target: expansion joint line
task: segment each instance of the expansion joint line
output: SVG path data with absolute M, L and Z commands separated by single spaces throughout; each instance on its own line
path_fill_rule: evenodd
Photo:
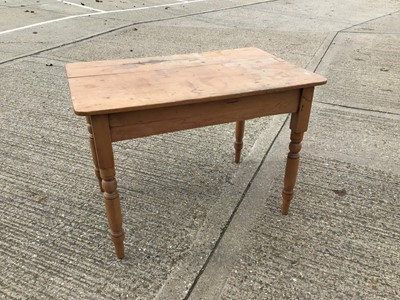
M 350 26 L 346 28 L 340 30 L 336 32 L 326 50 L 322 56 L 314 70 L 314 72 L 317 71 L 318 68 L 320 64 L 324 58 L 326 54 L 335 40 L 339 34 L 347 31 L 350 29 L 360 25 L 365 24 L 369 22 L 377 20 L 400 12 L 400 10 L 398 10 L 384 15 L 367 20 Z
M 242 194 L 240 198 L 231 215 L 225 225 L 222 229 L 220 234 L 214 246 L 202 267 L 188 291 L 188 292 L 184 300 L 188 300 L 190 296 L 209 263 L 220 243 L 227 229 L 231 223 L 235 215 L 242 203 L 253 182 L 258 174 L 262 166 L 276 141 L 278 137 L 281 133 L 289 118 L 288 114 L 281 127 L 268 148 L 257 168 L 253 175 Z M 315 68 L 314 69 L 314 73 L 317 69 L 324 58 L 326 54 L 334 42 L 337 36 L 342 32 L 354 27 L 371 21 L 376 20 L 395 13 L 399 12 L 400 10 L 391 13 L 358 23 L 347 28 L 342 29 L 336 32 Z M 272 1 L 264 1 L 256 4 L 259 4 Z M 247 4 L 243 6 L 248 6 Z
M 253 183 L 260 171 L 262 166 L 276 141 L 279 136 L 284 128 L 289 118 L 288 114 L 268 148 L 247 185 L 242 194 L 239 200 L 225 225 L 221 230 L 221 232 L 210 253 L 194 281 L 189 289 L 187 294 L 184 300 L 188 300 L 190 296 L 198 282 L 201 276 L 205 270 L 219 245 L 225 233 L 232 221 Z

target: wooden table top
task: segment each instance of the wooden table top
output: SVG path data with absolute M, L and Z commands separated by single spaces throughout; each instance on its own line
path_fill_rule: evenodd
M 269 93 L 325 84 L 326 78 L 288 63 L 268 53 L 256 48 L 243 48 L 231 50 L 148 58 L 101 61 L 73 63 L 66 65 L 74 111 L 79 115 L 92 115 L 128 111 L 210 101 Z

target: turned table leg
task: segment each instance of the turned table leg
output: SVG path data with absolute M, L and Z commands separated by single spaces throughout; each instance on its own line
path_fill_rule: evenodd
M 289 152 L 287 157 L 287 161 L 284 180 L 284 188 L 282 192 L 282 196 L 283 200 L 282 205 L 282 212 L 284 215 L 288 214 L 290 203 L 294 195 L 294 188 L 296 181 L 299 164 L 299 156 L 300 158 L 299 152 L 301 149 L 301 142 L 303 138 L 303 133 L 297 133 L 292 131 L 291 136 L 291 142 L 289 145 Z
M 117 183 L 115 177 L 115 170 L 113 152 L 108 117 L 107 115 L 90 116 L 93 131 L 95 148 L 97 153 L 99 173 L 101 178 L 101 185 L 104 192 L 104 201 L 109 225 L 111 238 L 114 244 L 117 257 L 121 259 L 124 257 L 124 248 L 123 244 L 124 238 L 124 232 L 122 226 L 122 218 L 119 195 L 117 189 Z
M 290 123 L 291 135 L 290 137 L 291 141 L 289 145 L 289 152 L 287 158 L 284 181 L 284 187 L 282 193 L 282 214 L 288 214 L 290 203 L 294 195 L 294 189 L 297 177 L 300 156 L 299 153 L 301 149 L 301 143 L 303 138 L 304 132 L 306 132 L 308 128 L 308 124 L 310 115 L 314 88 L 306 88 L 302 90 L 299 107 L 297 112 L 292 114 Z
M 89 116 L 86 117 L 87 123 L 87 128 L 90 135 L 89 138 L 90 145 L 92 156 L 93 161 L 95 169 L 95 174 L 98 180 L 99 185 L 101 192 L 104 192 L 103 187 L 102 189 L 101 179 L 99 171 L 97 153 L 96 148 L 93 136 L 93 132 L 91 122 L 91 120 Z
M 235 141 L 234 145 L 235 151 L 235 163 L 240 163 L 241 151 L 243 147 L 243 139 L 244 135 L 245 121 L 238 121 L 236 122 L 235 137 Z

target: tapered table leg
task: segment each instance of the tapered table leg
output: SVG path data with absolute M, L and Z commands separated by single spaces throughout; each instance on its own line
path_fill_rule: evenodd
M 115 247 L 116 254 L 119 259 L 124 258 L 124 248 L 123 244 L 124 238 L 124 232 L 122 226 L 122 218 L 119 195 L 117 189 L 117 183 L 115 177 L 115 170 L 113 152 L 108 117 L 107 115 L 90 116 L 93 131 L 95 147 L 97 154 L 99 171 L 101 179 L 101 183 L 103 191 L 105 205 L 110 231 L 110 235 Z
M 96 147 L 94 142 L 93 133 L 91 122 L 91 120 L 89 116 L 86 117 L 87 123 L 87 128 L 90 135 L 89 140 L 92 156 L 93 161 L 95 169 L 95 174 L 98 180 L 99 185 L 101 192 L 104 192 L 103 187 L 102 189 L 101 179 L 99 171 L 97 154 Z
M 240 161 L 241 155 L 241 151 L 243 147 L 243 139 L 244 135 L 245 121 L 238 121 L 236 122 L 235 137 L 235 141 L 234 145 L 235 151 L 235 163 L 239 163 Z
M 301 142 L 303 137 L 303 133 L 299 133 L 291 132 L 291 142 L 289 145 L 289 152 L 287 157 L 287 161 L 284 180 L 284 188 L 282 192 L 282 196 L 283 200 L 282 205 L 282 213 L 286 215 L 289 209 L 290 203 L 294 195 L 294 188 L 296 181 L 298 171 L 299 163 L 299 156 L 300 158 L 299 152 L 301 149 Z
M 304 133 L 308 128 L 308 124 L 310 115 L 314 88 L 312 87 L 303 89 L 301 95 L 299 108 L 297 112 L 292 114 L 290 123 L 291 135 L 291 141 L 289 145 L 289 152 L 287 157 L 287 161 L 284 180 L 284 187 L 282 193 L 282 214 L 288 214 L 290 203 L 294 195 L 294 189 L 296 182 L 299 164 L 301 145 Z

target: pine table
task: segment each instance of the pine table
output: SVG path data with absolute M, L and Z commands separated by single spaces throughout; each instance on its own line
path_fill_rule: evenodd
M 326 83 L 326 78 L 288 63 L 268 53 L 256 48 L 243 48 L 239 49 L 159 57 L 73 63 L 66 66 L 74 111 L 77 115 L 86 116 L 95 171 L 104 199 L 111 237 L 118 258 L 124 258 L 122 218 L 116 178 L 112 142 L 230 122 L 236 122 L 235 146 L 235 162 L 239 162 L 243 141 L 245 120 L 271 115 L 291 113 L 290 129 L 291 133 L 282 194 L 282 213 L 287 215 L 290 203 L 293 197 L 299 162 L 299 153 L 304 133 L 308 127 L 314 87 Z

